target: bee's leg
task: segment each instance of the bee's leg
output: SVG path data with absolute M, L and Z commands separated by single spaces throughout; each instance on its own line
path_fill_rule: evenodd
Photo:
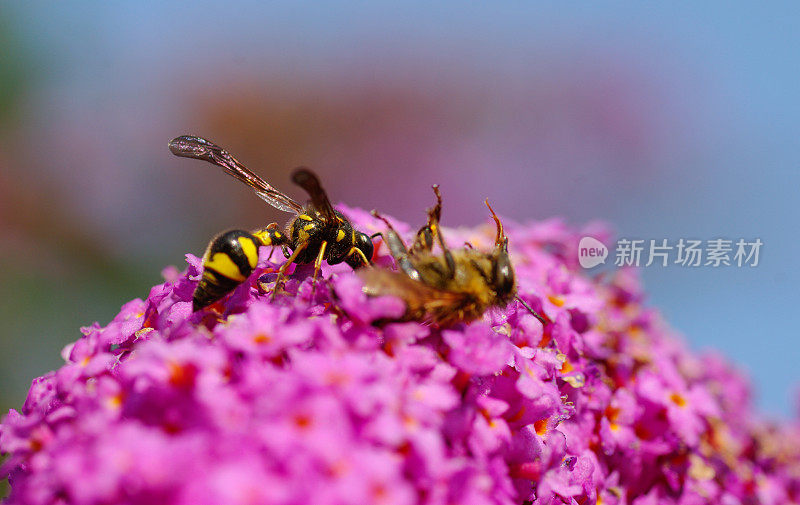
M 437 225 L 436 230 L 436 236 L 438 240 L 440 246 L 442 250 L 446 265 L 448 278 L 452 279 L 455 275 L 456 270 L 455 263 L 454 259 L 451 252 L 447 247 L 445 243 L 439 227 Z
M 427 225 L 419 229 L 411 248 L 412 253 L 423 252 L 430 252 L 432 249 L 434 244 L 433 233 L 431 225 L 427 223 Z
M 441 218 L 442 200 L 438 185 L 432 185 L 437 201 L 436 205 L 428 210 L 428 219 L 427 224 L 418 231 L 414 243 L 411 248 L 412 253 L 420 251 L 431 252 L 435 239 L 439 244 L 444 256 L 447 277 L 452 278 L 455 274 L 455 263 L 452 254 L 445 244 L 439 223 Z
M 530 312 L 534 317 L 538 319 L 543 326 L 545 326 L 553 321 L 547 316 L 540 314 L 530 307 L 530 305 L 517 295 L 518 296 L 513 297 L 522 304 L 524 308 Z
M 322 241 L 319 252 L 316 258 L 314 265 L 314 271 L 312 279 L 312 290 L 311 292 L 312 300 L 314 295 L 318 276 L 328 243 L 326 241 Z
M 439 229 L 439 222 L 441 218 L 442 200 L 438 185 L 433 185 L 433 189 L 437 199 L 436 205 L 428 210 L 428 219 L 426 225 L 419 230 L 411 247 L 412 252 L 423 251 L 431 251 L 434 244 L 434 237 L 437 233 Z
M 438 185 L 432 185 L 437 199 L 437 203 L 433 208 L 428 210 L 428 226 L 433 236 L 435 236 L 442 250 L 447 270 L 448 278 L 454 278 L 456 269 L 455 262 L 451 252 L 446 245 L 439 224 L 441 217 L 442 200 Z
M 282 289 L 285 278 L 285 273 L 288 268 L 305 249 L 307 246 L 307 242 L 303 242 L 298 245 L 283 265 L 279 268 L 278 273 L 272 293 L 270 298 L 274 300 L 276 293 Z
M 374 210 L 370 213 L 376 218 L 380 219 L 387 225 L 388 231 L 380 234 L 389 249 L 391 254 L 400 268 L 410 278 L 419 281 L 421 280 L 419 272 L 413 265 L 410 260 L 408 251 L 402 239 L 387 219 L 379 214 L 377 211 Z

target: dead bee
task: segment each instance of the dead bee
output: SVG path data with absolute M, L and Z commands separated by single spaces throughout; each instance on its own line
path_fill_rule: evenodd
M 501 222 L 487 201 L 487 205 L 497 226 L 495 245 L 491 252 L 482 252 L 469 247 L 451 250 L 446 245 L 439 225 L 442 203 L 438 185 L 433 185 L 437 201 L 436 205 L 428 211 L 428 223 L 417 232 L 414 242 L 409 249 L 387 219 L 373 211 L 374 216 L 384 221 L 389 230 L 381 234 L 399 268 L 399 272 L 373 268 L 360 270 L 359 274 L 365 282 L 364 291 L 369 295 L 394 295 L 405 301 L 407 310 L 402 320 L 417 320 L 435 323 L 441 327 L 451 326 L 460 322 L 469 322 L 479 318 L 489 309 L 505 307 L 515 298 L 544 325 L 548 321 L 516 295 L 515 275 L 508 252 L 508 241 Z M 442 255 L 433 255 L 434 240 L 442 250 Z

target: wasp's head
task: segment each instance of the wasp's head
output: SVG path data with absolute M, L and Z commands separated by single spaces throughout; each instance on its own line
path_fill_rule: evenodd
M 356 231 L 354 235 L 354 242 L 353 246 L 363 254 L 363 257 L 359 254 L 349 254 L 345 261 L 348 265 L 355 269 L 365 265 L 363 259 L 364 257 L 369 262 L 371 262 L 374 250 L 374 247 L 370 236 L 362 232 Z

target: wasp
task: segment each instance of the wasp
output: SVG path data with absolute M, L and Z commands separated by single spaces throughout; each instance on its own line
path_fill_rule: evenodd
M 177 137 L 169 142 L 169 149 L 176 156 L 204 160 L 220 167 L 229 175 L 250 186 L 259 197 L 275 208 L 295 215 L 282 230 L 276 222 L 253 232 L 238 230 L 227 231 L 212 239 L 203 257 L 203 273 L 193 295 L 193 310 L 197 311 L 219 300 L 246 280 L 257 266 L 259 246 L 279 246 L 287 260 L 279 269 L 272 296 L 282 288 L 288 266 L 293 263 L 302 264 L 314 263 L 313 287 L 316 282 L 323 259 L 332 265 L 344 262 L 354 269 L 370 264 L 374 248 L 370 236 L 354 229 L 351 222 L 340 212 L 333 208 L 318 178 L 311 170 L 301 167 L 292 172 L 292 181 L 308 193 L 311 201 L 305 206 L 279 191 L 248 169 L 223 148 L 204 138 L 186 135 Z
M 388 220 L 375 211 L 371 214 L 383 221 L 388 229 L 382 236 L 400 271 L 380 269 L 363 270 L 359 274 L 365 282 L 364 290 L 367 295 L 392 295 L 401 298 L 406 303 L 406 312 L 401 320 L 416 320 L 434 323 L 441 327 L 451 326 L 460 322 L 469 322 L 479 318 L 489 309 L 505 307 L 515 298 L 545 326 L 547 320 L 516 295 L 515 276 L 508 251 L 508 239 L 505 235 L 502 223 L 486 199 L 486 204 L 496 224 L 497 230 L 494 248 L 489 252 L 478 251 L 468 244 L 459 249 L 452 250 L 447 247 L 439 223 L 441 218 L 442 200 L 438 185 L 432 187 L 437 200 L 436 205 L 428 210 L 427 224 L 418 231 L 409 249 Z M 432 254 L 436 243 L 442 251 L 441 255 Z

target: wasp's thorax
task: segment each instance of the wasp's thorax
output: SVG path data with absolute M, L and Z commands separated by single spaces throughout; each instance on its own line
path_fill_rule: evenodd
M 334 210 L 336 220 L 326 219 L 318 212 L 312 209 L 307 209 L 291 221 L 287 227 L 287 234 L 290 238 L 290 244 L 295 248 L 300 244 L 306 244 L 305 248 L 301 254 L 296 257 L 295 262 L 302 264 L 314 262 L 321 248 L 325 247 L 324 253 L 327 263 L 332 265 L 345 262 L 354 269 L 365 265 L 364 258 L 371 259 L 373 251 L 372 242 L 368 235 L 354 229 L 348 219 L 338 210 Z

